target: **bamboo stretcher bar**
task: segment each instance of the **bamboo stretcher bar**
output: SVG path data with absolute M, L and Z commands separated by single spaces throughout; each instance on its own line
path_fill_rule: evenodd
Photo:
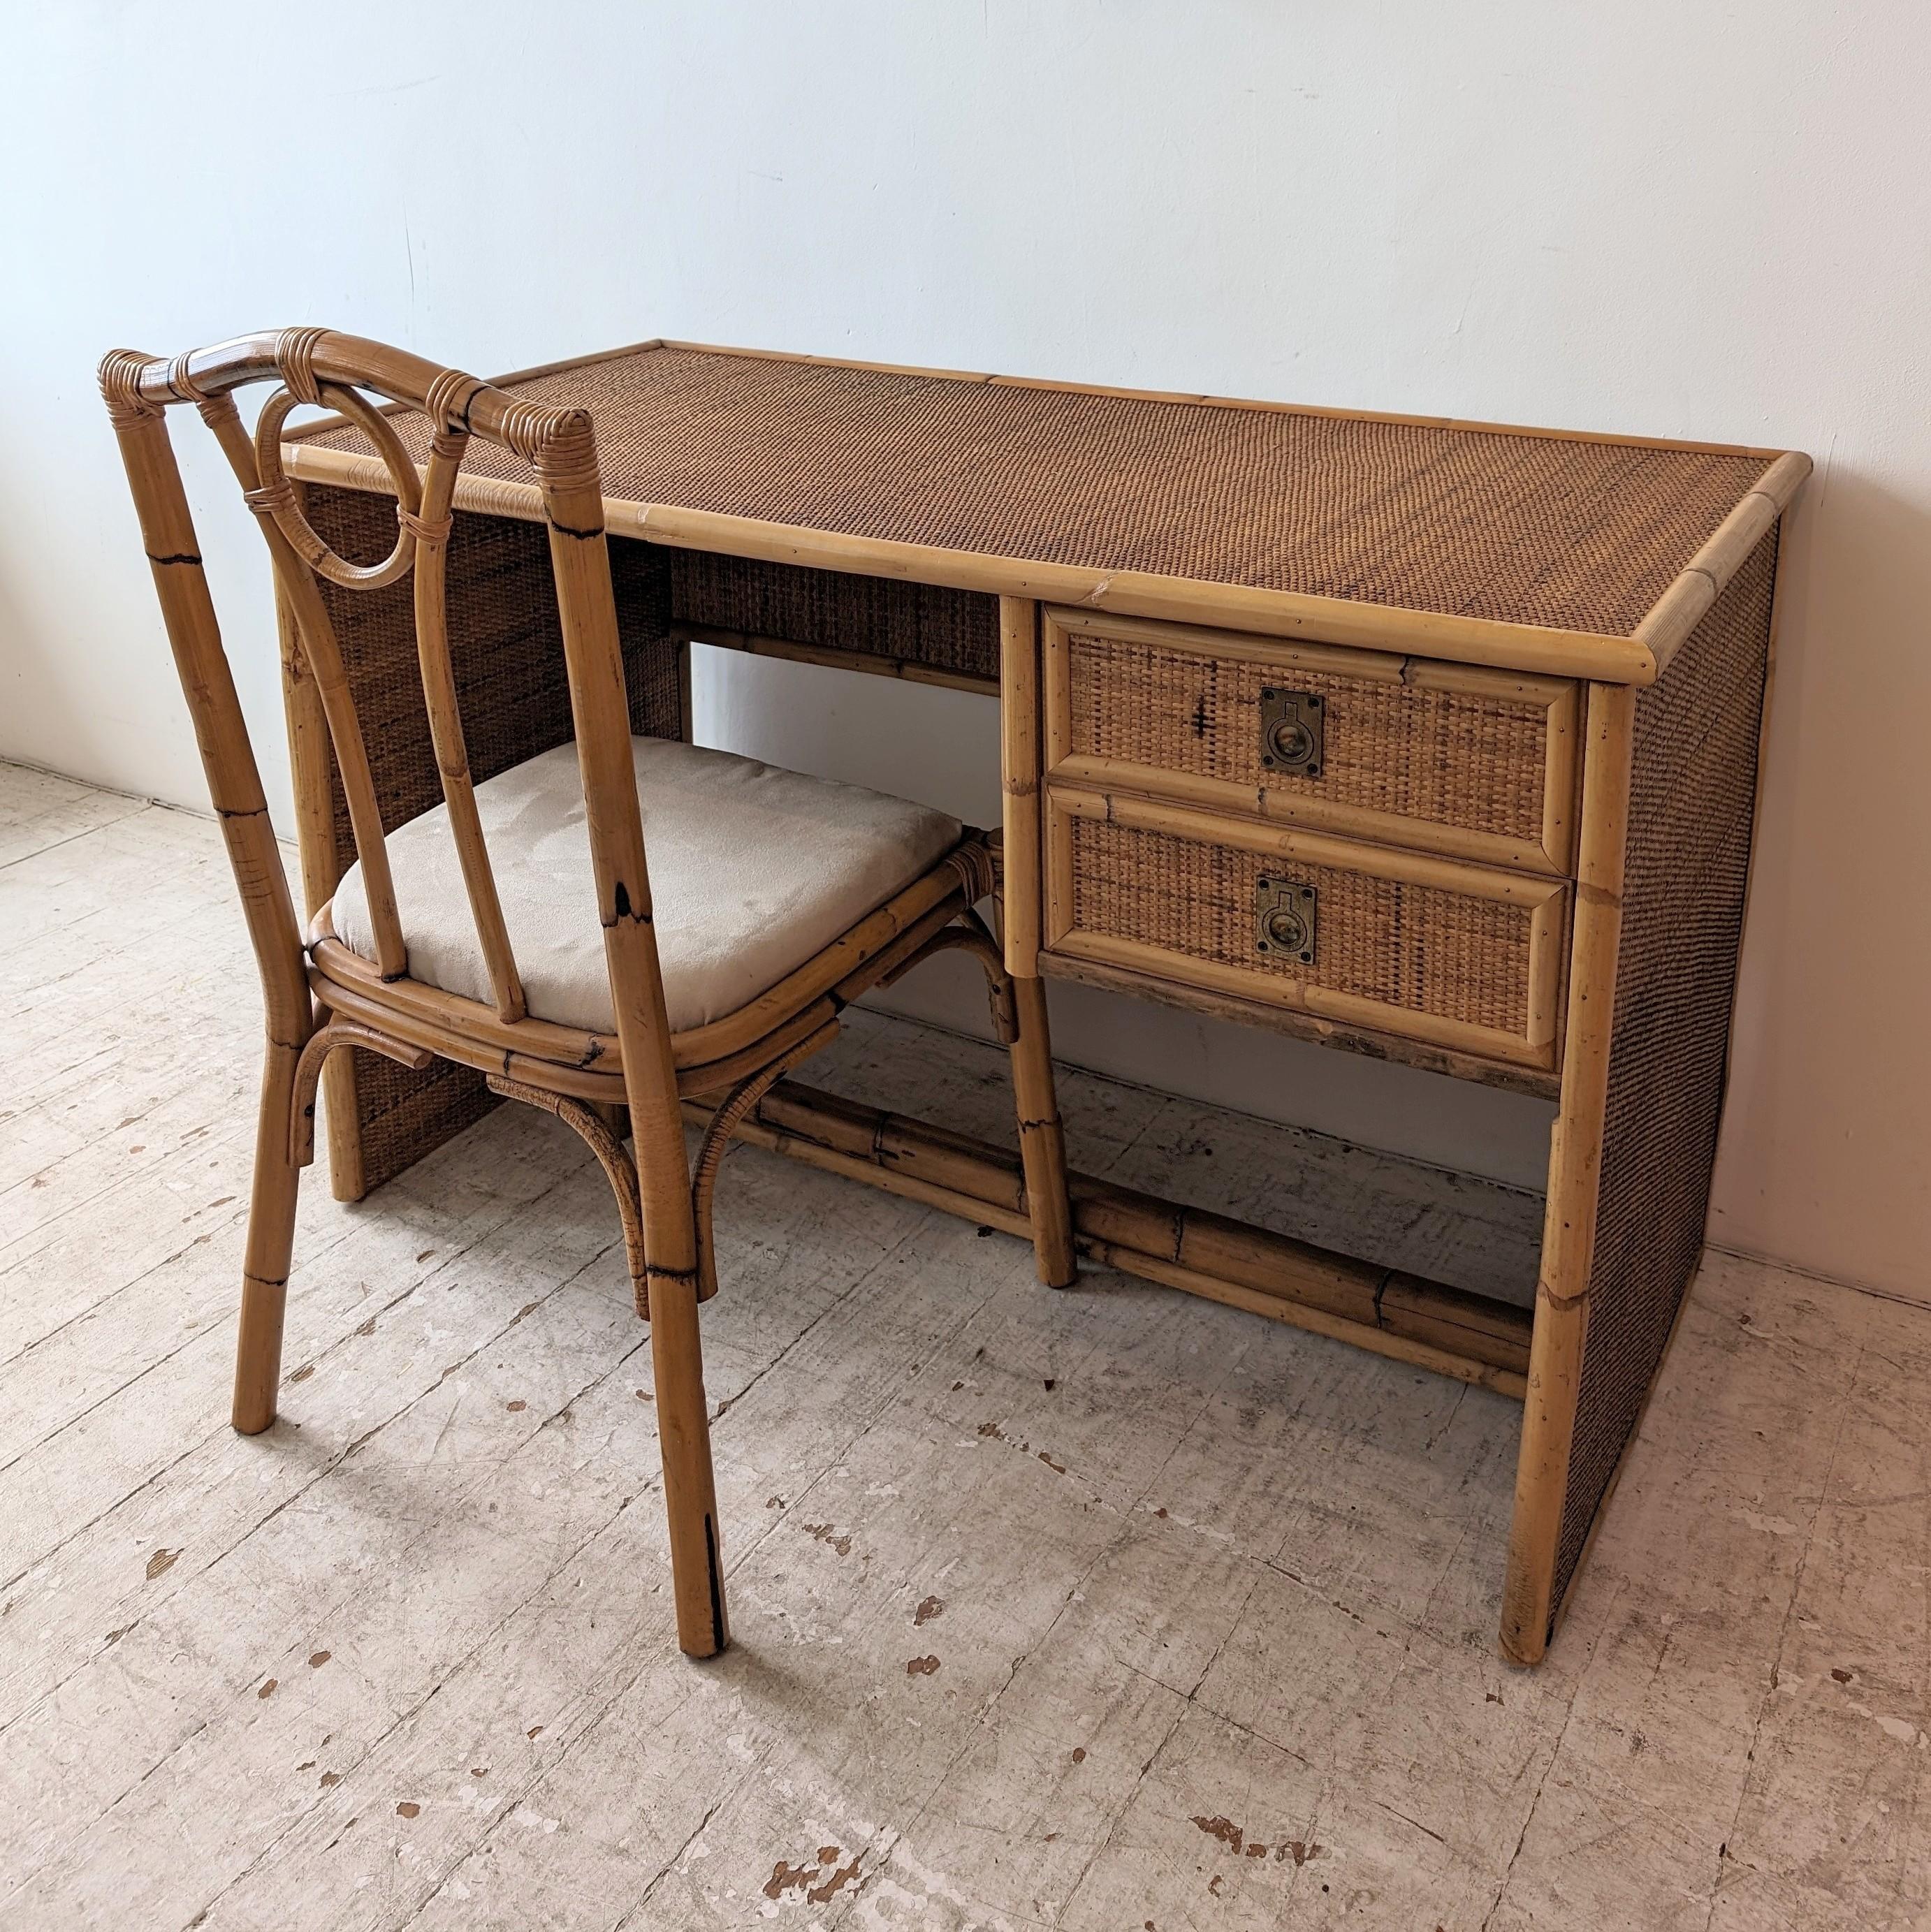
M 1530 1329 L 1530 1311 L 1364 1262 L 1274 1232 L 1075 1172 L 1068 1175 L 1076 1248 L 1098 1264 L 1248 1310 L 1516 1398 L 1524 1396 Z M 786 1080 L 779 1084 L 737 1127 L 734 1138 L 1023 1238 L 1032 1234 L 1018 1156 L 983 1141 Z M 686 1118 L 707 1124 L 711 1110 L 696 1102 L 686 1103 Z

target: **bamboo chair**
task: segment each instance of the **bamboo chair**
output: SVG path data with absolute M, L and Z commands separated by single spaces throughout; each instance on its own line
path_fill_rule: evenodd
M 713 1655 L 728 1641 L 697 1307 L 716 1290 L 711 1206 L 719 1163 L 732 1132 L 782 1072 L 831 1041 L 843 1004 L 944 949 L 962 948 L 984 967 L 1014 1070 L 1026 1187 L 1041 1278 L 1059 1286 L 1073 1277 L 1063 1156 L 1038 987 L 1011 980 L 974 904 L 993 888 L 993 855 L 986 835 L 960 827 L 952 847 L 733 1013 L 673 1032 L 648 881 L 637 764 L 654 742 L 632 740 L 592 425 L 587 412 L 524 404 L 476 379 L 371 341 L 307 328 L 248 336 L 165 362 L 116 351 L 100 370 L 171 642 L 259 964 L 268 1036 L 246 1247 L 232 1420 L 239 1432 L 258 1433 L 274 1421 L 299 1173 L 313 1159 L 314 1096 L 324 1060 L 353 1046 L 421 1069 L 437 1055 L 482 1070 L 497 1092 L 553 1113 L 588 1142 L 615 1191 L 639 1312 L 649 1321 L 679 1640 L 692 1656 Z M 558 601 L 596 903 L 581 905 L 584 946 L 596 975 L 598 930 L 613 1026 L 600 1032 L 530 1010 L 465 754 L 446 629 L 444 570 L 456 480 L 473 436 L 508 447 L 531 465 L 541 487 Z M 371 946 L 366 957 L 336 935 L 330 906 L 300 932 L 168 435 L 166 410 L 193 402 L 218 440 L 262 528 L 308 674 L 314 679 L 348 806 Z M 395 583 L 411 572 L 423 693 L 488 998 L 412 976 L 397 880 L 353 694 L 317 580 L 359 590 Z M 332 552 L 310 526 L 280 458 L 282 424 L 297 404 L 331 407 L 366 432 L 386 460 L 398 500 L 398 537 L 385 561 L 357 565 Z M 428 418 L 431 454 L 419 473 L 385 412 L 361 392 Z M 236 409 L 235 391 L 276 382 L 251 436 Z M 694 1162 L 687 1154 L 683 1104 L 704 1098 L 712 1107 Z M 632 1147 L 615 1132 L 626 1107 Z

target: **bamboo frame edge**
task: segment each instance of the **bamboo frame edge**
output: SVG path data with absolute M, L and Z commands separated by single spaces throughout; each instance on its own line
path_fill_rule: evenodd
M 998 678 L 932 668 L 914 660 L 893 658 L 879 652 L 802 644 L 768 635 L 677 619 L 671 621 L 674 632 L 694 642 L 752 656 L 890 678 L 901 682 L 996 698 L 1000 692 Z
M 1551 1141 L 1542 1248 L 1498 1645 L 1508 1660 L 1527 1666 L 1539 1661 L 1548 1646 L 1556 1608 L 1554 1584 L 1587 1334 L 1619 952 L 1629 796 L 1633 767 L 1635 692 L 1602 685 L 1591 690 L 1584 729 L 1584 780 L 1575 911 L 1572 922 L 1561 1097 Z
M 1780 452 L 1633 629 L 1632 638 L 1650 647 L 1660 677 L 1763 536 L 1786 514 L 1813 468 L 1810 458 L 1800 452 Z
M 1560 1100 L 1560 1074 L 1554 1069 L 1485 1056 L 1291 1006 L 1271 1006 L 1211 988 L 1198 988 L 1136 969 L 1048 950 L 1040 956 L 1041 975 L 1146 1000 L 1173 1008 L 1409 1067 L 1414 1070 L 1548 1101 Z
M 610 535 L 756 560 L 872 576 L 1154 620 L 1194 623 L 1253 634 L 1383 652 L 1546 676 L 1646 686 L 1658 674 L 1649 645 L 1634 638 L 1193 579 L 1040 562 L 821 530 L 677 506 L 605 498 L 603 512 Z M 299 480 L 385 495 L 392 493 L 380 458 L 291 442 L 284 446 L 287 473 Z M 540 494 L 533 484 L 466 476 L 458 484 L 455 507 L 473 513 L 541 520 Z

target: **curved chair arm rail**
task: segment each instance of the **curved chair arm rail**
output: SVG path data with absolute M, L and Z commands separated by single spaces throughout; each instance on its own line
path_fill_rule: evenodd
M 503 445 L 540 468 L 560 443 L 570 443 L 590 434 L 589 413 L 577 408 L 546 408 L 521 401 L 482 380 L 376 341 L 331 330 L 305 328 L 255 332 L 167 359 L 117 350 L 104 358 L 100 370 L 101 388 L 111 410 L 134 416 L 156 416 L 173 404 L 206 406 L 257 382 L 279 380 L 299 403 L 323 406 L 323 388 L 370 388 L 428 417 L 439 430 L 467 432 Z

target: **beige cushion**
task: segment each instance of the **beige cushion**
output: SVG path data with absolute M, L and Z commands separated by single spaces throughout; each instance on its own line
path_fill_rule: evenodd
M 818 779 L 719 751 L 641 736 L 632 740 L 656 935 L 671 1027 L 680 1032 L 728 1016 L 766 991 L 932 867 L 961 836 L 960 823 L 933 810 L 855 786 Z M 575 744 L 564 744 L 479 785 L 476 798 L 507 928 L 531 1016 L 603 1033 L 614 1028 Z M 486 1002 L 491 991 L 444 806 L 438 806 L 393 832 L 387 842 L 412 977 Z M 341 880 L 332 904 L 336 934 L 358 953 L 372 959 L 375 951 L 359 865 Z

